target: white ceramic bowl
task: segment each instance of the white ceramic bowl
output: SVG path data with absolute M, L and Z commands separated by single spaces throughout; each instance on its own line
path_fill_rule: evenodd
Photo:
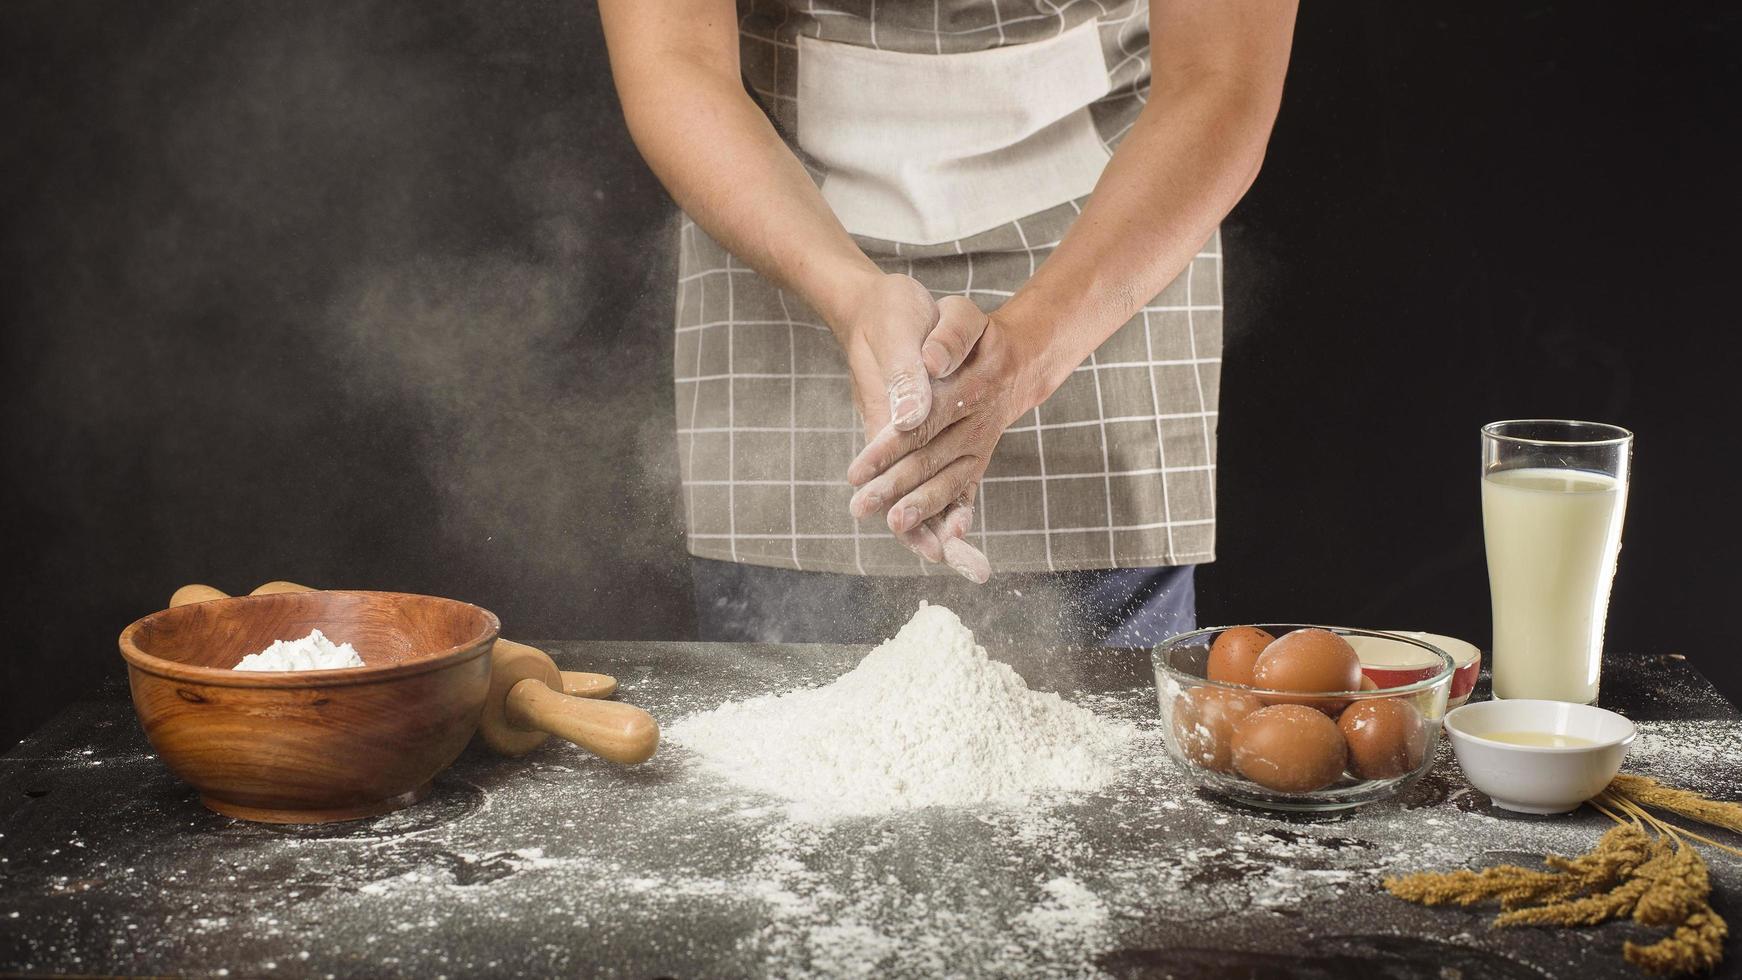
M 1618 714 L 1593 706 L 1553 701 L 1519 699 L 1469 703 L 1446 714 L 1444 725 L 1457 759 L 1468 781 L 1501 808 L 1525 813 L 1546 814 L 1571 811 L 1603 790 L 1617 773 L 1628 748 L 1635 738 L 1635 724 Z M 1531 746 L 1496 740 L 1488 736 L 1520 732 L 1568 736 L 1591 744 L 1568 747 Z

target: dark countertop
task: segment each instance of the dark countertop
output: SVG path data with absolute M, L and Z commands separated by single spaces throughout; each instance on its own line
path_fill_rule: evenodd
M 455 977 L 529 975 L 683 976 L 914 975 L 1426 977 L 1636 976 L 1619 957 L 1622 940 L 1642 933 L 1627 923 L 1576 932 L 1488 929 L 1484 913 L 1414 908 L 1378 890 L 1384 874 L 1583 850 L 1608 823 L 1591 811 L 1545 819 L 1501 812 L 1464 785 L 1445 745 L 1437 769 L 1398 799 L 1339 817 L 1285 818 L 1214 803 L 1180 784 L 1154 733 L 1153 683 L 1142 653 L 1101 651 L 1013 661 L 1034 688 L 1058 690 L 1096 710 L 1146 723 L 1148 751 L 1108 791 L 1011 810 L 931 810 L 825 826 L 792 823 L 766 801 L 705 777 L 678 746 L 635 770 L 613 767 L 555 740 L 523 760 L 502 760 L 473 744 L 421 805 L 373 820 L 305 829 L 254 825 L 211 814 L 150 754 L 119 682 L 76 705 L 0 759 L 0 972 Z M 855 663 L 860 648 L 595 642 L 544 644 L 565 668 L 607 671 L 663 722 L 731 699 L 830 680 Z M 1628 767 L 1727 798 L 1742 797 L 1742 720 L 1683 659 L 1621 656 L 1606 666 L 1603 702 L 1643 723 Z M 1742 920 L 1742 861 L 1710 852 L 1720 913 Z M 1742 975 L 1734 942 L 1723 975 Z

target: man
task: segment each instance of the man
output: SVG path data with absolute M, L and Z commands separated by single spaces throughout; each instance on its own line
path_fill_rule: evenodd
M 614 76 L 633 139 L 683 211 L 676 356 L 678 429 L 686 515 L 704 639 L 865 640 L 881 632 L 875 611 L 939 592 L 927 583 L 891 588 L 943 563 L 969 580 L 1055 585 L 1065 635 L 1126 643 L 1157 639 L 1195 622 L 1192 565 L 1214 558 L 1214 436 L 1221 356 L 1220 222 L 1255 179 L 1280 100 L 1295 15 L 1293 0 L 1170 0 L 1158 2 L 969 0 L 749 0 L 600 0 Z

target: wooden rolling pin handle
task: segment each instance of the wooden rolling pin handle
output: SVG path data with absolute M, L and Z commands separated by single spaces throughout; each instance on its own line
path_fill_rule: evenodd
M 562 671 L 563 693 L 567 696 L 597 699 L 609 698 L 617 690 L 618 682 L 614 677 L 597 673 L 573 671 Z
M 169 603 L 170 609 L 194 603 L 226 598 L 231 598 L 229 594 L 210 586 L 201 584 L 189 584 L 178 589 L 173 593 Z M 311 592 L 316 591 L 309 587 L 282 581 L 274 581 L 263 585 L 249 594 L 256 595 Z
M 261 585 L 253 591 L 250 595 L 264 595 L 311 592 L 316 590 L 310 587 L 284 581 L 273 581 Z
M 218 599 L 229 598 L 228 594 L 210 586 L 199 584 L 190 584 L 177 589 L 173 594 L 169 603 L 170 608 L 174 608 L 195 603 Z
M 658 725 L 648 713 L 639 708 L 619 702 L 575 698 L 556 692 L 537 678 L 527 678 L 515 684 L 507 695 L 506 716 L 510 724 L 520 728 L 547 732 L 569 741 L 609 761 L 625 764 L 636 764 L 647 760 L 655 753 L 659 739 Z
M 169 603 L 170 608 L 217 599 L 230 598 L 229 594 L 210 586 L 201 584 L 189 584 L 178 589 L 173 593 Z M 275 581 L 264 584 L 249 594 L 254 595 L 312 592 L 316 590 L 309 587 L 282 581 Z

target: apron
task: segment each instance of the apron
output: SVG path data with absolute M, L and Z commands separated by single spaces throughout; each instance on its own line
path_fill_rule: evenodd
M 746 85 L 818 183 L 824 197 L 863 250 L 885 271 L 910 274 L 938 296 L 963 295 L 990 311 L 1010 297 L 1057 245 L 1150 93 L 1147 3 L 984 0 L 758 0 L 740 5 L 741 56 Z M 864 441 L 843 355 L 825 323 L 804 303 L 737 261 L 686 217 L 681 223 L 675 362 L 678 445 L 689 553 L 700 557 L 761 565 L 868 575 L 953 574 L 902 548 L 878 517 L 853 521 L 844 471 Z M 1049 400 L 1005 431 L 979 489 L 971 539 L 1000 571 L 1052 571 L 1190 564 L 1214 559 L 1215 446 L 1222 337 L 1221 251 L 1218 231 L 1177 279 L 1095 352 Z

